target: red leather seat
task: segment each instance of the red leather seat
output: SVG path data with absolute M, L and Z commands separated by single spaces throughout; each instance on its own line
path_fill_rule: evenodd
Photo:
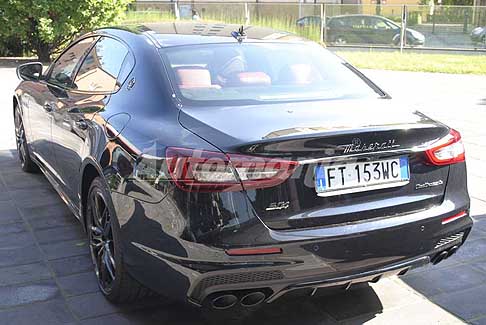
M 280 72 L 279 80 L 281 83 L 288 84 L 303 85 L 310 84 L 315 81 L 321 79 L 317 76 L 316 78 L 316 72 L 313 70 L 311 65 L 307 64 L 293 64 L 282 69 L 281 74 Z
M 239 83 L 244 86 L 247 85 L 270 85 L 271 83 L 271 78 L 266 73 L 262 72 L 241 72 L 237 74 L 237 78 Z
M 176 80 L 179 87 L 184 89 L 193 88 L 209 88 L 213 87 L 211 80 L 211 76 L 209 70 L 203 68 L 197 67 L 182 67 L 175 69 L 176 75 Z

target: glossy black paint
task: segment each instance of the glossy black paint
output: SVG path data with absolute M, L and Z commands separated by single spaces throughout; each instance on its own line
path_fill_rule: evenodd
M 110 192 L 119 226 L 126 267 L 132 276 L 145 285 L 165 295 L 199 304 L 221 292 L 260 289 L 266 293 L 268 302 L 292 288 L 338 285 L 370 280 L 391 270 L 405 271 L 410 267 L 423 264 L 440 251 L 434 247 L 441 238 L 463 231 L 466 237 L 472 224 L 469 216 L 446 225 L 441 224 L 442 219 L 469 208 L 465 163 L 439 167 L 426 165 L 422 151 L 417 149 L 446 135 L 450 129 L 418 112 L 405 112 L 386 96 L 371 100 L 321 101 L 251 106 L 193 108 L 181 105 L 176 99 L 158 51 L 160 47 L 209 42 L 235 42 L 231 37 L 191 35 L 194 25 L 185 25 L 188 36 L 169 31 L 173 24 L 151 27 L 167 33 L 156 36 L 146 28 L 128 29 L 103 29 L 83 37 L 111 37 L 126 45 L 134 59 L 133 68 L 124 74 L 116 93 L 89 93 L 50 84 L 45 79 L 21 82 L 15 93 L 14 103 L 21 111 L 32 157 L 81 222 L 85 222 L 88 187 L 95 176 L 101 176 Z M 404 187 L 343 195 L 327 198 L 318 197 L 305 176 L 292 178 L 275 188 L 215 193 L 183 192 L 168 177 L 164 157 L 167 146 L 194 148 L 205 150 L 312 160 L 300 166 L 297 175 L 305 175 L 315 164 L 312 159 L 335 161 L 369 159 L 406 154 L 410 158 L 412 177 L 410 184 Z M 350 143 L 357 135 L 364 141 L 382 142 L 394 138 L 401 148 L 356 155 L 345 153 L 340 145 Z M 275 246 L 282 248 L 283 254 L 260 256 L 227 256 L 225 248 Z M 156 166 L 160 177 L 157 183 L 142 180 L 148 166 Z M 289 201 L 289 210 L 272 212 L 265 210 L 272 202 Z M 414 184 L 441 179 L 444 185 L 415 191 Z M 249 38 L 260 38 L 274 31 L 255 28 L 249 31 Z M 221 29 L 222 35 L 233 27 Z M 225 114 L 230 109 L 231 119 Z M 293 38 L 283 34 L 283 39 Z

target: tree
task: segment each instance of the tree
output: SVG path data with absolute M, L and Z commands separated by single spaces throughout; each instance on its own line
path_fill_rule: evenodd
M 123 14 L 131 0 L 1 0 L 0 5 L 0 33 L 2 39 L 13 38 L 20 40 L 43 62 L 49 62 L 51 54 L 57 52 L 78 34 L 100 27 L 116 23 Z

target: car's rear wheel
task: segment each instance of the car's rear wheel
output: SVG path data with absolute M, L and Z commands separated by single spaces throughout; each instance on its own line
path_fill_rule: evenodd
M 144 287 L 129 275 L 126 270 L 123 261 L 123 252 L 120 243 L 119 227 L 111 201 L 109 193 L 101 179 L 98 177 L 92 182 L 88 196 L 86 214 L 86 225 L 91 255 L 99 285 L 102 292 L 110 301 L 121 303 L 135 301 L 146 296 L 152 292 Z
M 346 45 L 348 43 L 346 38 L 343 36 L 337 36 L 336 38 L 335 36 L 334 43 L 336 45 Z
M 18 156 L 21 163 L 21 167 L 23 171 L 31 173 L 38 172 L 38 167 L 32 160 L 30 156 L 30 150 L 27 141 L 26 142 L 25 130 L 22 117 L 20 111 L 16 107 L 14 116 L 15 130 L 16 144 Z

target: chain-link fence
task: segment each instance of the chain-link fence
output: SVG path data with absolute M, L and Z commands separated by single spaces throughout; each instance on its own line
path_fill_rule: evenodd
M 486 7 L 425 5 L 388 5 L 384 4 L 358 5 L 290 3 L 219 2 L 215 3 L 183 2 L 139 2 L 132 6 L 126 17 L 127 23 L 140 23 L 173 20 L 198 20 L 263 26 L 295 33 L 316 41 L 325 42 L 328 46 L 345 47 L 375 47 L 441 49 L 486 50 Z

